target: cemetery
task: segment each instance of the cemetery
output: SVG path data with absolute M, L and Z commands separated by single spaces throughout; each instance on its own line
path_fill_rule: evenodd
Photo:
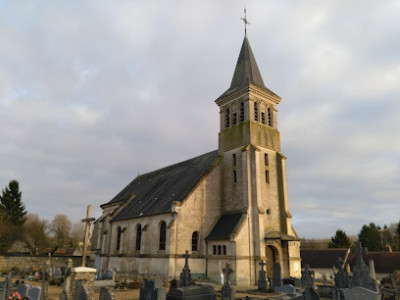
M 400 296 L 400 272 L 396 271 L 390 277 L 390 281 L 383 284 L 375 277 L 374 264 L 371 260 L 368 267 L 364 260 L 366 253 L 357 242 L 351 253 L 356 257 L 352 266 L 346 265 L 340 256 L 332 266 L 334 277 L 317 280 L 314 272 L 307 263 L 302 270 L 300 278 L 281 278 L 281 269 L 279 263 L 274 264 L 273 278 L 267 278 L 264 261 L 259 262 L 259 277 L 257 286 L 236 286 L 231 284 L 230 278 L 234 270 L 227 262 L 220 277 L 224 280 L 219 284 L 206 279 L 197 280 L 193 278 L 190 268 L 190 254 L 186 250 L 185 257 L 185 264 L 178 278 L 172 280 L 166 284 L 161 278 L 137 278 L 137 285 L 131 285 L 116 280 L 115 273 L 111 270 L 101 275 L 94 268 L 83 266 L 74 266 L 72 259 L 68 260 L 65 266 L 57 267 L 49 260 L 45 262 L 40 270 L 23 272 L 11 271 L 0 276 L 1 299 L 58 300 L 78 299 L 87 300 L 97 299 L 101 300 L 150 299 L 164 299 L 168 300 L 185 299 L 300 299 L 308 300 L 321 299 L 343 300 L 396 299 Z M 93 259 L 84 264 L 94 265 Z
M 97 219 L 91 216 L 91 204 L 87 208 L 86 215 L 79 224 L 85 228 L 77 247 L 72 240 L 55 242 L 63 236 L 53 230 L 50 244 L 42 222 L 36 217 L 44 243 L 39 247 L 34 236 L 23 237 L 26 249 L 20 252 L 10 250 L 11 244 L 17 241 L 10 228 L 19 228 L 26 236 L 34 230 L 22 229 L 27 212 L 21 201 L 18 181 L 12 180 L 0 197 L 0 219 L 3 239 L 0 260 L 0 300 L 232 300 L 236 299 L 295 300 L 369 300 L 400 299 L 400 252 L 386 251 L 369 251 L 362 246 L 362 233 L 354 244 L 326 249 L 301 249 L 301 240 L 294 228 L 289 206 L 285 155 L 281 153 L 280 134 L 278 127 L 278 105 L 282 99 L 265 85 L 247 36 L 248 20 L 244 9 L 244 37 L 230 86 L 215 101 L 219 110 L 218 149 L 184 161 L 143 174 L 139 174 L 114 196 L 101 205 L 101 214 Z M 389 230 L 375 228 L 385 249 L 381 233 Z

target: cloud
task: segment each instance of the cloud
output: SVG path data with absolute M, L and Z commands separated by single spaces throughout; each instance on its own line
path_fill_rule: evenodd
M 42 1 L 32 3 L 12 2 L 5 4 L 0 12 L 0 133 L 3 142 L 0 148 L 0 181 L 4 186 L 12 179 L 19 179 L 28 211 L 49 219 L 59 212 L 66 213 L 73 221 L 80 220 L 85 213 L 87 203 L 93 205 L 95 215 L 100 213 L 99 205 L 107 202 L 138 174 L 189 158 L 217 148 L 219 125 L 219 112 L 214 100 L 228 88 L 243 38 L 243 3 L 239 1 L 164 2 L 121 1 L 111 3 L 104 1 L 75 3 Z M 398 2 L 393 0 L 382 3 L 371 1 L 303 1 L 298 3 L 280 1 L 250 1 L 246 4 L 249 21 L 248 36 L 266 85 L 283 98 L 278 108 L 283 153 L 288 157 L 288 181 L 290 204 L 295 228 L 300 236 L 325 237 L 332 235 L 339 227 L 351 234 L 357 233 L 362 225 L 373 221 L 381 225 L 398 221 L 393 208 L 400 191 L 397 186 L 399 180 L 400 144 L 395 137 L 398 129 L 400 59 L 398 38 L 400 26 L 397 20 Z

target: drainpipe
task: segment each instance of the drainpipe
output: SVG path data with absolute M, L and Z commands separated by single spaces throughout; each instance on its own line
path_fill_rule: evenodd
M 110 222 L 110 237 L 108 246 L 107 265 L 107 269 L 109 269 L 110 252 L 111 248 L 112 238 L 112 227 L 113 223 Z
M 249 252 L 248 250 L 249 256 L 249 269 L 250 267 L 249 274 L 250 276 L 249 281 L 251 284 L 252 280 L 252 269 L 251 252 L 251 243 L 250 228 L 250 224 L 249 215 L 247 216 L 248 218 L 248 236 Z
M 206 278 L 208 278 L 208 242 L 209 241 L 205 240 L 206 246 L 206 268 L 205 270 Z

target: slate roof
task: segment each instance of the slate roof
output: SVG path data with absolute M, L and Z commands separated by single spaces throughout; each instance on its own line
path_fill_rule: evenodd
M 222 94 L 218 99 L 222 98 L 236 91 L 248 86 L 251 83 L 262 89 L 269 94 L 276 96 L 278 96 L 267 88 L 264 83 L 256 61 L 249 42 L 246 35 L 242 44 L 240 53 L 237 61 L 234 73 L 229 89 Z
M 225 213 L 221 215 L 214 227 L 210 233 L 206 238 L 206 240 L 229 240 L 232 234 L 236 233 L 243 221 L 246 214 L 242 212 L 231 212 L 229 213 Z
M 109 204 L 127 200 L 135 195 L 132 201 L 111 220 L 116 221 L 169 212 L 174 201 L 182 202 L 193 189 L 204 175 L 211 169 L 218 156 L 218 151 L 216 150 L 200 156 L 148 173 L 138 176 L 110 201 Z
M 340 257 L 345 260 L 348 249 L 346 248 L 330 248 L 328 249 L 301 249 L 300 254 L 302 261 L 302 267 L 304 268 L 306 264 L 310 265 L 310 268 L 332 268 L 336 261 Z
M 329 249 L 301 249 L 302 268 L 305 264 L 309 264 L 311 268 L 332 268 L 338 257 L 342 257 L 343 261 L 345 260 L 348 249 L 336 249 L 333 248 Z M 376 273 L 385 274 L 389 274 L 394 272 L 395 269 L 400 270 L 400 252 L 368 252 L 363 255 L 364 263 L 369 266 L 369 260 L 374 260 L 375 269 Z M 353 253 L 349 253 L 346 264 L 354 265 L 357 256 Z
M 367 252 L 363 257 L 365 264 L 369 265 L 369 260 L 374 260 L 375 269 L 376 273 L 387 274 L 392 273 L 396 270 L 400 270 L 400 252 Z M 352 267 L 356 260 L 356 255 L 352 253 L 349 256 L 348 262 Z

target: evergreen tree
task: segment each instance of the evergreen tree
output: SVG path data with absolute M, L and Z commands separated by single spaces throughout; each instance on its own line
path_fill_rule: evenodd
M 22 193 L 19 190 L 19 184 L 17 180 L 12 180 L 7 187 L 3 189 L 2 193 L 0 197 L 0 202 L 3 206 L 1 208 L 5 216 L 11 224 L 18 226 L 22 226 L 25 221 L 25 217 L 26 213 L 25 207 L 21 200 Z
M 358 236 L 360 241 L 363 248 L 367 248 L 370 251 L 381 251 L 383 250 L 382 243 L 381 234 L 379 231 L 380 227 L 379 226 L 377 227 L 374 223 L 370 223 L 368 226 L 366 225 L 363 226 Z
M 331 239 L 331 241 L 328 246 L 330 248 L 350 248 L 351 246 L 351 241 L 350 239 L 344 231 L 339 229 L 339 230 L 336 231 L 335 236 L 334 235 Z

